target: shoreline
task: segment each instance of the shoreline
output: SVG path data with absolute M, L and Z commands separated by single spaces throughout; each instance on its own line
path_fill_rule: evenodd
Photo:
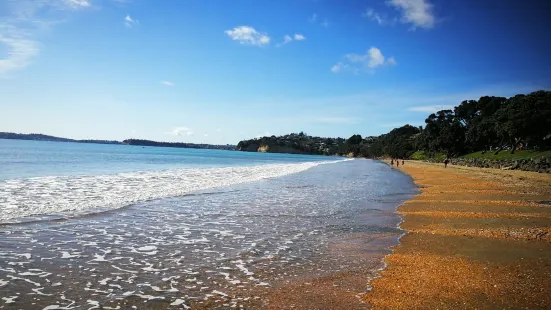
M 551 276 L 551 176 L 528 172 L 473 168 L 449 165 L 447 169 L 440 165 L 420 162 L 409 161 L 398 169 L 409 175 L 418 187 L 420 193 L 397 208 L 397 213 L 403 217 L 399 227 L 406 233 L 399 238 L 399 244 L 392 248 L 393 252 L 385 257 L 386 268 L 370 283 L 371 289 L 362 299 L 374 309 L 419 309 L 430 308 L 447 309 L 470 308 L 518 308 L 541 309 L 551 307 L 551 285 L 545 285 Z

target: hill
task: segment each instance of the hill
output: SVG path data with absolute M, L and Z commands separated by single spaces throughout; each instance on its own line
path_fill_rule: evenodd
M 79 140 L 59 137 L 41 134 L 24 134 L 5 132 L 0 132 L 0 139 L 23 140 L 48 141 L 55 142 L 91 143 L 98 144 L 118 144 L 142 146 L 165 147 L 185 148 L 208 149 L 235 150 L 235 145 L 221 145 L 199 144 L 190 143 L 168 142 L 160 142 L 148 140 L 136 139 L 128 139 L 121 142 L 120 141 L 102 140 L 89 139 Z

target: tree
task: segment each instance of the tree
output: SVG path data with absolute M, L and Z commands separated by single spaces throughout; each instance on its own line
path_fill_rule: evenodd
M 459 119 L 455 117 L 453 111 L 449 110 L 441 110 L 435 114 L 431 114 L 425 121 L 426 125 L 423 133 L 424 143 L 430 152 L 444 152 L 448 158 L 449 157 L 460 153 L 464 150 L 465 134 L 465 128 Z
M 499 138 L 501 138 L 503 144 L 507 144 L 511 146 L 511 153 L 514 153 L 521 143 L 526 145 L 529 141 L 536 147 L 543 143 L 544 138 L 551 133 L 551 92 L 547 91 L 538 91 L 527 95 L 517 95 L 508 99 L 504 106 L 496 112 L 496 119 L 495 128 Z

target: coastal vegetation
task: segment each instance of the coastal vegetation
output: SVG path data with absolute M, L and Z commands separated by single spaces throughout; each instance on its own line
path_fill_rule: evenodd
M 445 109 L 431 114 L 426 118 L 424 127 L 407 125 L 394 129 L 384 135 L 363 137 L 357 133 L 348 139 L 315 137 L 302 133 L 258 138 L 240 141 L 237 146 L 237 150 L 248 151 L 278 152 L 327 155 L 356 156 L 371 158 L 385 157 L 423 159 L 468 156 L 500 159 L 504 156 L 508 158 L 521 158 L 521 156 L 549 156 L 550 152 L 544 151 L 551 149 L 551 91 L 540 90 L 526 95 L 520 94 L 509 98 L 490 96 L 484 96 L 477 100 L 465 100 L 453 109 Z

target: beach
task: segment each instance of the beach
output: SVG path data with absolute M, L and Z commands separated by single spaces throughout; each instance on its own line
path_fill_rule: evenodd
M 366 309 L 361 297 L 370 281 L 383 266 L 383 260 L 403 232 L 397 227 L 401 220 L 395 212 L 397 207 L 419 192 L 408 176 L 379 161 L 315 156 L 161 148 L 141 148 L 110 145 L 0 140 L 0 166 L 11 167 L 0 172 L 0 309 L 85 309 L 97 307 L 126 309 L 135 306 L 141 309 L 225 309 L 232 308 L 259 309 L 278 309 L 304 305 L 337 306 L 349 309 Z
M 551 209 L 551 175 L 537 173 L 451 166 L 445 169 L 442 165 L 407 161 L 400 169 L 410 175 L 420 188 L 420 194 L 398 208 L 398 212 L 404 217 L 401 227 L 408 233 L 401 238 L 401 242 L 385 260 L 388 266 L 372 284 L 372 291 L 362 297 L 373 309 L 551 309 Z

